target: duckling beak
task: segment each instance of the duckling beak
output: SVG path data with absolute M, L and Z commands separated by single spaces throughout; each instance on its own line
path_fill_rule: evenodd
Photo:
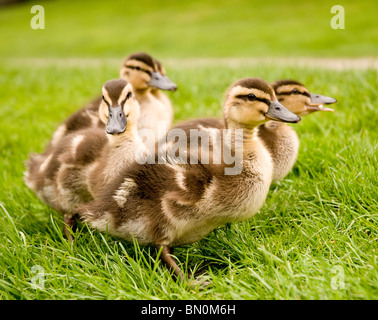
M 310 105 L 306 106 L 307 110 L 311 112 L 320 111 L 326 111 L 331 112 L 335 111 L 331 108 L 329 108 L 322 106 L 325 104 L 332 104 L 337 102 L 337 100 L 333 98 L 326 96 L 321 95 L 312 93 L 310 93 Z
M 301 119 L 300 117 L 290 111 L 282 105 L 277 101 L 270 101 L 270 105 L 268 111 L 265 115 L 266 118 L 273 120 L 282 122 L 295 123 L 299 122 Z
M 122 133 L 126 131 L 127 123 L 127 119 L 123 113 L 123 109 L 121 105 L 114 107 L 116 108 L 109 106 L 109 115 L 107 124 L 106 128 L 106 132 L 109 134 L 118 134 Z
M 164 76 L 158 72 L 152 72 L 151 75 L 151 79 L 148 85 L 152 87 L 155 87 L 162 90 L 168 90 L 173 91 L 177 90 L 177 85 L 168 78 L 169 77 Z

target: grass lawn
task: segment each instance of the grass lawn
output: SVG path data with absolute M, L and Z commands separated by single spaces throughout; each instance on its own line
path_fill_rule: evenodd
M 5 299 L 238 299 L 378 299 L 377 241 L 378 237 L 377 146 L 378 136 L 376 128 L 377 114 L 376 70 L 336 71 L 306 68 L 294 68 L 270 65 L 233 67 L 217 66 L 167 66 L 169 76 L 179 84 L 179 91 L 170 94 L 175 108 L 175 121 L 202 116 L 220 116 L 223 92 L 234 80 L 246 76 L 255 76 L 271 81 L 281 78 L 295 78 L 305 83 L 312 91 L 337 98 L 336 112 L 310 115 L 295 126 L 301 140 L 299 157 L 294 169 L 281 183 L 272 186 L 266 202 L 258 214 L 251 220 L 217 230 L 198 243 L 176 249 L 176 254 L 184 270 L 209 276 L 214 284 L 202 291 L 192 289 L 171 279 L 170 274 L 155 257 L 152 248 L 138 246 L 90 229 L 82 225 L 76 242 L 71 246 L 62 235 L 62 216 L 38 200 L 22 181 L 23 163 L 30 151 L 42 151 L 57 125 L 71 113 L 99 93 L 103 81 L 117 76 L 118 64 L 105 63 L 94 66 L 37 65 L 2 66 L 0 74 L 1 117 L 0 124 L 0 186 L 0 298 Z M 43 268 L 45 278 L 44 289 L 32 287 L 35 265 Z M 341 284 L 335 280 L 344 273 L 344 287 L 334 288 Z
M 330 26 L 332 4 L 325 0 L 309 3 L 278 0 L 265 1 L 175 1 L 171 0 L 155 1 L 66 1 L 38 1 L 45 8 L 46 30 L 30 29 L 32 0 L 0 8 L 0 299 L 378 299 L 378 194 L 377 69 L 332 70 L 313 66 L 291 66 L 277 62 L 249 63 L 247 59 L 235 64 L 223 64 L 218 58 L 284 57 L 289 58 L 378 58 L 378 2 L 370 0 L 342 1 L 345 11 L 345 30 L 333 30 Z M 169 272 L 156 257 L 153 249 L 126 242 L 81 225 L 75 244 L 68 243 L 62 235 L 63 217 L 40 201 L 23 183 L 24 162 L 30 152 L 41 152 L 59 124 L 73 112 L 98 95 L 104 82 L 117 77 L 121 62 L 127 54 L 144 50 L 167 64 L 167 73 L 179 86 L 179 91 L 170 94 L 175 110 L 175 122 L 191 118 L 222 115 L 223 96 L 227 87 L 241 77 L 259 77 L 271 82 L 285 77 L 302 81 L 313 92 L 330 96 L 338 100 L 334 113 L 319 113 L 303 118 L 301 123 L 293 125 L 299 134 L 301 145 L 298 160 L 292 172 L 280 183 L 272 186 L 265 204 L 253 219 L 216 230 L 200 242 L 176 249 L 175 253 L 185 272 L 211 277 L 212 285 L 200 291 L 173 280 Z M 33 287 L 39 271 L 44 273 L 44 287 Z M 192 58 L 206 58 L 199 64 Z
M 278 56 L 286 55 L 299 56 L 330 56 L 337 57 L 378 56 L 378 25 L 377 20 L 378 2 L 374 0 L 347 0 L 332 2 L 328 0 L 308 1 L 273 0 L 267 2 L 256 0 L 198 0 L 186 1 L 164 0 L 159 1 L 145 0 L 134 1 L 114 0 L 105 1 L 101 0 L 83 1 L 48 0 L 35 2 L 27 1 L 21 4 L 0 9 L 0 57 L 48 56 L 61 57 L 123 57 L 125 53 L 143 50 L 161 58 L 172 57 L 221 57 Z M 33 15 L 29 11 L 34 4 L 43 5 L 45 12 L 45 30 L 34 30 L 29 26 Z M 343 5 L 345 12 L 345 30 L 335 30 L 331 28 L 330 23 L 335 14 L 331 14 L 332 5 Z

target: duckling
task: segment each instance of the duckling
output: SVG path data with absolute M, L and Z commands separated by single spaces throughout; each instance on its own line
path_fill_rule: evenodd
M 270 153 L 273 160 L 274 167 L 272 179 L 272 183 L 276 183 L 285 177 L 291 170 L 294 165 L 297 158 L 299 147 L 299 140 L 296 132 L 291 127 L 284 123 L 272 120 L 265 123 L 258 128 L 258 135 Z M 306 87 L 300 82 L 293 80 L 279 80 L 271 84 L 279 102 L 292 112 L 301 117 L 308 115 L 317 111 L 323 111 L 332 112 L 335 110 L 322 106 L 325 104 L 331 104 L 338 101 L 333 98 L 317 94 L 310 93 Z M 227 127 L 223 119 L 212 118 L 200 119 L 190 120 L 180 124 L 178 127 L 185 126 L 195 127 L 199 129 L 210 127 L 220 129 Z
M 166 164 L 135 163 L 119 173 L 118 177 L 92 202 L 79 206 L 79 216 L 91 226 L 129 241 L 136 240 L 141 244 L 153 244 L 161 250 L 160 259 L 181 279 L 185 279 L 183 274 L 171 255 L 174 247 L 192 243 L 200 240 L 216 228 L 227 223 L 243 221 L 253 216 L 264 203 L 271 182 L 273 167 L 270 155 L 257 135 L 257 127 L 270 119 L 288 122 L 298 122 L 300 118 L 286 109 L 277 101 L 273 90 L 264 80 L 247 78 L 236 82 L 228 89 L 224 105 L 224 119 L 231 132 L 232 141 L 222 147 L 229 148 L 232 154 L 237 155 L 233 164 L 226 163 L 224 158 L 219 164 L 207 163 L 178 163 L 167 156 Z M 227 174 L 227 169 L 238 168 L 238 174 Z M 207 128 L 208 135 L 213 135 L 212 128 Z M 227 139 L 227 133 L 221 131 L 222 138 Z M 187 137 L 186 143 L 190 143 L 191 137 Z M 190 127 L 182 129 L 189 133 Z M 203 139 L 197 149 L 202 147 Z
M 146 53 L 135 53 L 128 56 L 125 60 L 120 70 L 120 78 L 125 80 L 132 85 L 141 110 L 138 125 L 138 129 L 148 129 L 152 130 L 157 140 L 166 134 L 164 130 L 158 130 L 159 123 L 169 129 L 173 120 L 173 109 L 170 100 L 166 95 L 161 93 L 159 89 L 173 91 L 177 90 L 177 85 L 170 80 L 165 74 L 165 70 L 161 63 L 156 60 Z M 54 133 L 47 150 L 57 144 L 61 138 L 72 132 L 86 128 L 104 128 L 104 124 L 100 119 L 98 113 L 98 107 L 102 100 L 101 95 L 85 107 L 71 115 Z M 163 71 L 164 75 L 160 73 Z
M 141 107 L 140 119 L 138 121 L 138 128 L 140 131 L 144 129 L 152 130 L 156 141 L 165 136 L 166 132 L 171 126 L 173 119 L 173 111 L 172 106 L 167 96 L 159 93 L 158 89 L 174 91 L 178 88 L 165 74 L 165 70 L 161 63 L 144 53 L 138 53 L 130 56 L 126 59 L 120 73 L 121 78 L 127 78 L 129 82 L 133 84 L 136 97 Z M 165 126 L 165 130 L 159 130 L 159 126 Z M 159 69 L 164 71 L 164 76 L 160 73 Z
M 272 157 L 274 165 L 272 183 L 278 182 L 282 179 L 290 172 L 294 165 L 297 158 L 299 147 L 299 141 L 297 133 L 289 126 L 283 123 L 275 121 L 269 121 L 259 127 L 259 136 L 264 142 Z M 322 95 L 310 93 L 308 89 L 300 82 L 293 80 L 278 80 L 271 85 L 275 91 L 278 101 L 295 114 L 302 117 L 317 111 L 326 111 L 331 112 L 335 110 L 322 106 L 325 104 L 331 104 L 336 102 L 336 99 Z
M 58 211 L 63 213 L 65 222 L 70 228 L 75 226 L 75 216 L 78 204 L 88 202 L 94 199 L 97 194 L 118 176 L 119 170 L 133 161 L 137 149 L 140 150 L 141 140 L 138 135 L 137 128 L 137 120 L 139 116 L 139 105 L 133 92 L 131 84 L 124 80 L 119 79 L 106 82 L 102 88 L 103 98 L 99 108 L 99 117 L 106 126 L 106 135 L 103 129 L 89 128 L 76 131 L 62 138 L 49 154 L 41 155 L 32 155 L 27 163 L 27 170 L 24 179 L 28 187 L 34 191 L 40 199 Z M 66 235 L 71 239 L 69 230 L 65 228 Z

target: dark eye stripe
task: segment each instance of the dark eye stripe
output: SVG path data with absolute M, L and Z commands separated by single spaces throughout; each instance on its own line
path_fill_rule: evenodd
M 147 70 L 140 67 L 128 66 L 125 67 L 131 69 L 135 70 L 139 70 L 148 74 L 151 75 L 151 72 Z
M 310 94 L 307 92 L 302 92 L 298 91 L 294 93 L 295 92 L 288 91 L 290 92 L 285 92 L 277 93 L 277 95 L 286 95 L 299 94 L 309 97 L 310 97 Z
M 110 105 L 108 101 L 106 100 L 104 96 L 102 96 L 103 100 L 108 106 L 109 108 L 110 106 Z
M 268 105 L 269 107 L 270 103 L 270 100 L 263 98 L 259 98 L 255 96 L 254 100 L 257 101 L 263 102 L 264 103 Z M 238 98 L 248 100 L 248 95 L 240 95 L 236 96 L 236 98 Z
M 270 106 L 270 100 L 263 98 L 257 98 L 255 99 L 266 104 L 269 106 Z
M 131 91 L 129 92 L 128 93 L 125 98 L 121 103 L 122 107 L 124 105 L 127 100 L 131 97 L 132 93 Z
M 131 97 L 132 93 L 131 91 L 129 92 L 128 93 L 125 98 L 121 103 L 122 107 L 124 105 L 127 100 Z M 106 97 L 102 96 L 103 101 L 107 104 L 108 108 L 109 107 L 112 105 L 104 98 Z

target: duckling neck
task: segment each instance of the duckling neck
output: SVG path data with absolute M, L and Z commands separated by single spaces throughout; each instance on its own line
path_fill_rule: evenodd
M 140 138 L 139 138 L 136 126 L 127 125 L 127 129 L 124 133 L 117 135 L 112 135 L 108 134 L 108 143 L 102 151 L 101 159 L 98 164 L 98 170 L 94 170 L 90 177 L 91 185 L 91 189 L 96 196 L 108 183 L 112 181 L 118 176 L 120 171 L 132 162 L 135 158 L 137 146 L 141 144 Z
M 243 141 L 245 142 L 249 142 L 257 140 L 258 134 L 258 129 L 259 128 L 255 127 L 251 129 L 249 128 L 243 128 Z
M 294 165 L 298 154 L 299 146 L 299 139 L 294 129 L 284 123 L 275 121 L 270 121 L 260 126 L 258 132 L 259 137 L 262 141 L 270 154 L 273 162 L 273 174 L 272 181 L 273 183 L 278 181 L 285 177 L 290 171 Z
M 232 121 L 228 121 L 227 123 L 226 121 L 226 128 L 229 129 L 239 129 L 243 130 L 243 142 L 249 142 L 254 141 L 257 139 L 258 133 L 258 127 L 256 126 L 246 126 Z
M 235 126 L 228 124 L 228 129 L 237 129 L 242 130 L 242 137 L 235 131 L 235 142 L 237 140 L 240 142 L 235 144 L 235 153 L 239 148 L 242 153 L 243 157 L 242 156 L 243 161 L 251 158 L 251 156 L 255 157 L 260 154 L 264 152 L 264 148 L 258 136 L 258 127 L 247 127 L 239 125 Z M 242 141 L 239 139 L 242 138 Z
M 114 148 L 119 147 L 126 143 L 126 142 L 135 141 L 139 138 L 138 133 L 137 126 L 132 124 L 128 124 L 125 132 L 121 134 L 116 135 L 112 135 L 108 134 L 109 146 L 109 147 Z
M 273 130 L 280 127 L 286 127 L 287 125 L 286 123 L 278 121 L 271 120 L 267 122 L 260 126 L 262 128 Z
M 136 99 L 139 102 L 143 100 L 148 99 L 148 98 L 151 94 L 151 88 L 147 87 L 149 88 L 139 89 L 135 89 L 134 91 Z

